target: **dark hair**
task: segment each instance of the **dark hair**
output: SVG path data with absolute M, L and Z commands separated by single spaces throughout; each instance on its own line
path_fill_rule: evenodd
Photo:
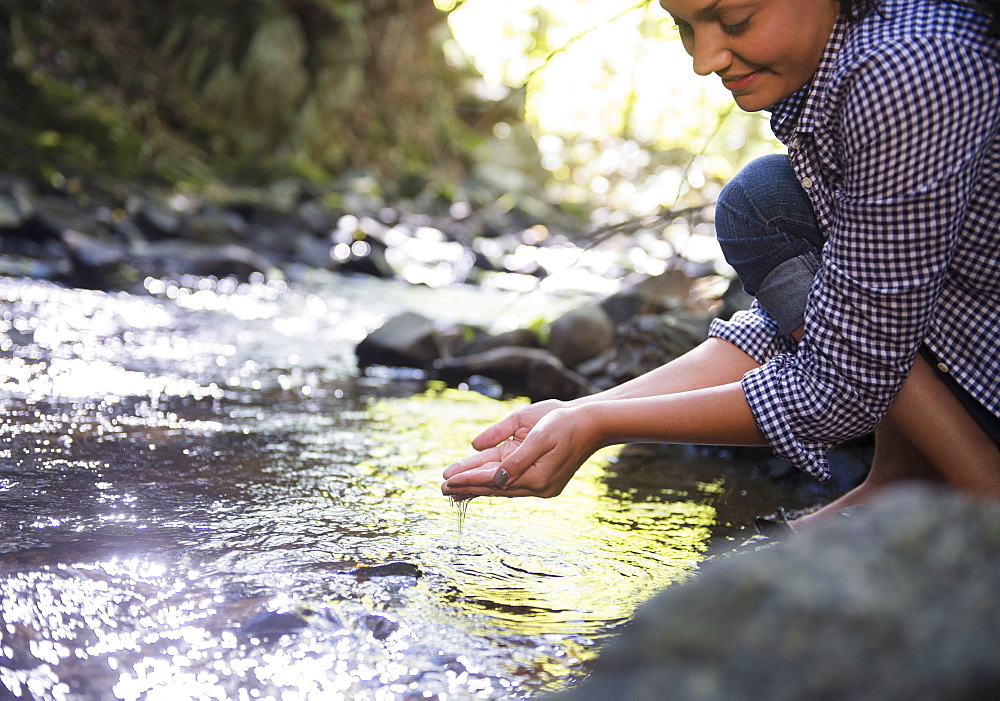
M 946 2 L 951 2 L 974 7 L 979 11 L 991 18 L 990 30 L 995 35 L 1000 36 L 1000 0 L 939 0 Z M 850 20 L 857 20 L 863 18 L 873 11 L 878 11 L 879 0 L 840 0 L 841 10 Z

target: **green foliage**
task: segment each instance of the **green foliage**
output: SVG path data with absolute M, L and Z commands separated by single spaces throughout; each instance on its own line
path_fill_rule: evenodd
M 46 179 L 61 173 L 116 179 L 141 177 L 194 186 L 213 175 L 265 182 L 289 175 L 325 183 L 348 169 L 367 170 L 391 178 L 417 172 L 452 178 L 465 170 L 471 129 L 456 115 L 462 76 L 446 65 L 439 43 L 444 15 L 427 4 L 382 0 L 250 0 L 135 2 L 124 0 L 43 0 L 0 4 L 0 131 L 5 167 Z
M 733 110 L 729 96 L 709 98 L 700 93 L 711 79 L 696 79 L 680 46 L 670 17 L 652 0 L 634 0 L 610 5 L 600 0 L 535 0 L 531 13 L 487 0 L 468 0 L 451 18 L 460 42 L 484 75 L 525 93 L 526 118 L 535 131 L 550 180 L 547 197 L 565 207 L 596 208 L 598 212 L 651 217 L 659 212 L 712 203 L 717 191 L 746 161 L 775 149 L 763 118 Z M 478 34 L 483 25 L 502 26 L 501 32 Z

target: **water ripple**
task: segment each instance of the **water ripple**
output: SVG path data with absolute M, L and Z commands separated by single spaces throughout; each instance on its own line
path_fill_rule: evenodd
M 600 644 L 653 592 L 694 572 L 717 521 L 712 481 L 656 481 L 632 492 L 615 477 L 621 459 L 615 449 L 600 452 L 557 501 L 476 499 L 469 506 L 461 536 L 457 515 L 438 489 L 441 470 L 467 452 L 470 438 L 518 404 L 410 381 L 357 377 L 352 347 L 369 330 L 412 298 L 424 308 L 445 308 L 469 321 L 510 323 L 511 298 L 486 291 L 467 295 L 329 278 L 308 289 L 273 280 L 250 285 L 215 279 L 146 280 L 147 296 L 63 289 L 50 284 L 0 279 L 0 437 L 0 587 L 0 684 L 16 695 L 26 691 L 36 698 L 249 698 L 270 697 L 375 699 L 433 695 L 443 698 L 517 698 L 562 688 L 585 676 Z

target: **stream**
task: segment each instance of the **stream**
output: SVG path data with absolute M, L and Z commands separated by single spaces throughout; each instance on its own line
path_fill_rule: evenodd
M 406 308 L 504 330 L 531 321 L 545 305 L 568 305 L 572 301 L 483 289 L 435 289 L 364 277 L 325 274 L 293 283 L 205 278 L 146 279 L 144 295 L 63 288 L 49 283 L 0 277 L 0 434 L 0 690 L 23 699 L 521 699 L 566 689 L 587 676 L 601 645 L 654 592 L 694 574 L 711 544 L 737 533 L 753 516 L 789 502 L 778 489 L 752 491 L 753 478 L 728 451 L 687 446 L 604 450 L 592 458 L 558 499 L 477 499 L 469 503 L 460 534 L 458 510 L 439 492 L 441 470 L 467 453 L 473 436 L 520 404 L 441 385 L 402 371 L 360 376 L 353 357 L 354 345 L 389 315 Z

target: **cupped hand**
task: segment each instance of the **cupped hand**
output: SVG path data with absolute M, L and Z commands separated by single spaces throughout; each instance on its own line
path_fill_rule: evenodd
M 583 407 L 569 407 L 564 404 L 557 403 L 547 406 L 533 405 L 517 412 L 490 428 L 474 440 L 473 445 L 478 452 L 448 467 L 444 473 L 443 493 L 455 497 L 488 496 L 529 496 L 550 497 L 558 495 L 586 459 L 600 446 L 595 432 L 585 419 Z
M 536 423 L 550 412 L 568 405 L 564 402 L 552 399 L 531 404 L 516 411 L 479 434 L 472 442 L 472 447 L 480 451 L 500 445 L 510 439 L 521 441 Z

